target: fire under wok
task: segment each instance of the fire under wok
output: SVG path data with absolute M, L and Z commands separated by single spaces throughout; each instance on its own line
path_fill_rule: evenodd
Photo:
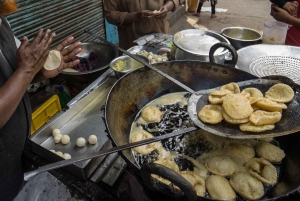
M 124 145 L 129 143 L 129 136 L 132 123 L 141 109 L 149 102 L 166 94 L 177 92 L 184 92 L 184 90 L 159 74 L 147 68 L 141 68 L 127 74 L 117 81 L 111 90 L 107 98 L 105 113 L 106 124 L 111 138 L 116 146 Z M 231 68 L 216 64 L 194 61 L 173 61 L 169 62 L 155 64 L 154 66 L 196 91 L 214 88 L 232 82 L 238 82 L 258 78 L 253 75 L 235 68 Z M 275 200 L 286 196 L 296 191 L 300 185 L 300 177 L 298 173 L 300 170 L 300 151 L 297 147 L 300 139 L 298 133 L 288 135 L 276 138 L 276 141 L 280 144 L 280 148 L 283 149 L 286 155 L 280 165 L 281 172 L 277 183 L 261 200 Z M 163 188 L 164 185 L 156 185 L 156 182 L 147 182 L 146 183 L 151 188 L 162 191 L 172 196 L 177 199 L 193 199 L 193 197 L 184 197 L 188 195 L 193 195 L 196 193 L 183 183 L 183 185 L 178 185 L 185 195 L 178 194 L 168 188 Z M 173 183 L 177 185 L 181 183 L 182 179 L 171 170 L 167 168 L 156 165 L 150 165 L 153 163 L 146 163 L 142 174 L 153 173 L 158 174 L 163 172 L 156 170 L 159 168 L 164 168 L 163 175 L 172 175 L 167 178 L 173 178 Z M 122 152 L 124 158 L 138 170 L 142 168 L 136 161 L 130 150 L 126 150 Z M 198 199 L 208 200 L 210 198 L 198 197 Z M 144 178 L 148 177 L 142 175 Z

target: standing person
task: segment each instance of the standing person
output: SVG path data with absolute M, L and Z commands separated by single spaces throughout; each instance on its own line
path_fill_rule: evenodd
M 180 1 L 176 0 L 113 0 L 104 0 L 104 14 L 108 22 L 117 26 L 118 27 L 119 41 L 119 46 L 124 49 L 128 49 L 134 45 L 133 41 L 145 35 L 156 33 L 169 33 L 169 24 L 167 20 L 167 15 L 169 11 L 174 11 L 177 7 Z
M 215 13 L 215 7 L 217 3 L 217 0 L 210 0 L 211 6 L 211 18 L 215 18 L 217 17 Z M 193 15 L 199 17 L 200 17 L 201 10 L 204 2 L 206 1 L 210 1 L 208 0 L 199 0 L 199 2 L 198 7 L 196 12 L 191 15 Z
M 297 17 L 295 17 L 291 15 L 285 10 L 276 5 L 272 5 L 271 8 L 271 15 L 278 21 L 284 22 L 293 26 L 289 29 L 288 28 L 285 44 L 287 45 L 300 46 L 300 7 L 298 6 L 297 13 Z M 300 0 L 298 0 L 298 4 L 299 6 Z
M 67 61 L 82 50 L 76 48 L 80 45 L 80 41 L 72 45 L 67 49 L 63 48 L 74 40 L 72 36 L 61 42 L 55 49 L 60 52 L 63 59 L 58 69 L 47 71 L 43 67 L 48 55 L 55 33 L 51 33 L 50 30 L 46 30 L 40 29 L 33 41 L 29 42 L 25 35 L 21 42 L 15 38 L 8 22 L 4 16 L 17 11 L 17 6 L 15 0 L 0 0 L 0 98 L 0 165 L 0 200 L 9 201 L 15 197 L 20 189 L 23 181 L 23 174 L 21 157 L 26 139 L 30 135 L 31 115 L 31 111 L 29 97 L 26 90 L 30 83 L 52 77 L 56 76 L 59 72 L 66 68 L 71 67 L 79 63 L 79 60 L 67 63 Z

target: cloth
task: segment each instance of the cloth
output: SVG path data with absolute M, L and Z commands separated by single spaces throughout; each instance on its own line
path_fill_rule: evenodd
M 17 194 L 23 181 L 22 161 L 21 159 L 22 153 L 26 138 L 30 134 L 31 112 L 29 97 L 26 92 L 12 116 L 4 126 L 0 130 L 0 198 L 7 201 L 12 200 Z M 16 50 L 17 50 L 15 38 L 9 24 L 3 16 L 0 16 L 1 20 L 0 31 L 0 87 L 3 86 L 8 79 L 17 68 Z
M 293 25 L 287 32 L 287 34 L 285 44 L 287 45 L 300 46 L 300 27 L 298 26 Z M 298 6 L 297 18 L 300 19 L 300 6 Z M 298 5 L 300 5 L 300 0 L 298 0 Z
M 133 41 L 145 35 L 153 33 L 169 33 L 169 24 L 166 17 L 162 19 L 158 19 L 154 18 L 148 20 L 144 22 L 138 21 L 127 24 L 124 23 L 124 20 L 127 14 L 133 12 L 139 12 L 143 10 L 159 10 L 161 6 L 165 4 L 166 0 L 151 0 L 153 1 L 145 0 L 104 0 L 104 13 L 106 18 L 108 22 L 117 26 L 118 27 L 119 41 L 120 42 L 119 46 L 124 49 L 127 49 L 135 45 L 134 44 Z M 174 11 L 178 5 L 178 0 L 172 0 L 175 6 Z

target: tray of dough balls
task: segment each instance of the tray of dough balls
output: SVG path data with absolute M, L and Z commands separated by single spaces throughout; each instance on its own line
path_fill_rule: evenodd
M 96 83 L 97 88 L 93 89 L 87 88 L 78 95 L 84 97 L 78 101 L 70 108 L 58 114 L 54 120 L 49 122 L 46 126 L 36 132 L 31 139 L 33 152 L 47 159 L 52 162 L 55 162 L 61 160 L 67 160 L 73 157 L 80 156 L 104 150 L 112 146 L 110 140 L 109 140 L 105 131 L 106 129 L 103 119 L 104 113 L 101 109 L 105 103 L 107 95 L 115 80 L 112 78 L 108 78 L 99 87 Z M 99 157 L 91 160 L 81 161 L 67 167 L 69 171 L 84 179 L 90 176 L 104 158 L 105 157 Z
M 152 64 L 166 61 L 170 60 L 170 49 L 166 48 L 157 48 L 145 46 L 134 46 L 127 50 L 127 51 L 132 54 L 140 55 L 144 56 L 148 58 L 150 63 Z

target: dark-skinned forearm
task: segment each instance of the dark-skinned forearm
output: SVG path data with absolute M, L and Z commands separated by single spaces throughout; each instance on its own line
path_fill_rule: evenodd
M 20 102 L 23 96 L 26 91 L 28 86 L 31 82 L 34 76 L 28 73 L 27 73 L 20 69 L 17 69 L 13 74 L 7 81 L 0 89 L 0 111 L 1 115 L 0 122 L 0 129 L 3 127 L 10 118 L 16 109 Z

